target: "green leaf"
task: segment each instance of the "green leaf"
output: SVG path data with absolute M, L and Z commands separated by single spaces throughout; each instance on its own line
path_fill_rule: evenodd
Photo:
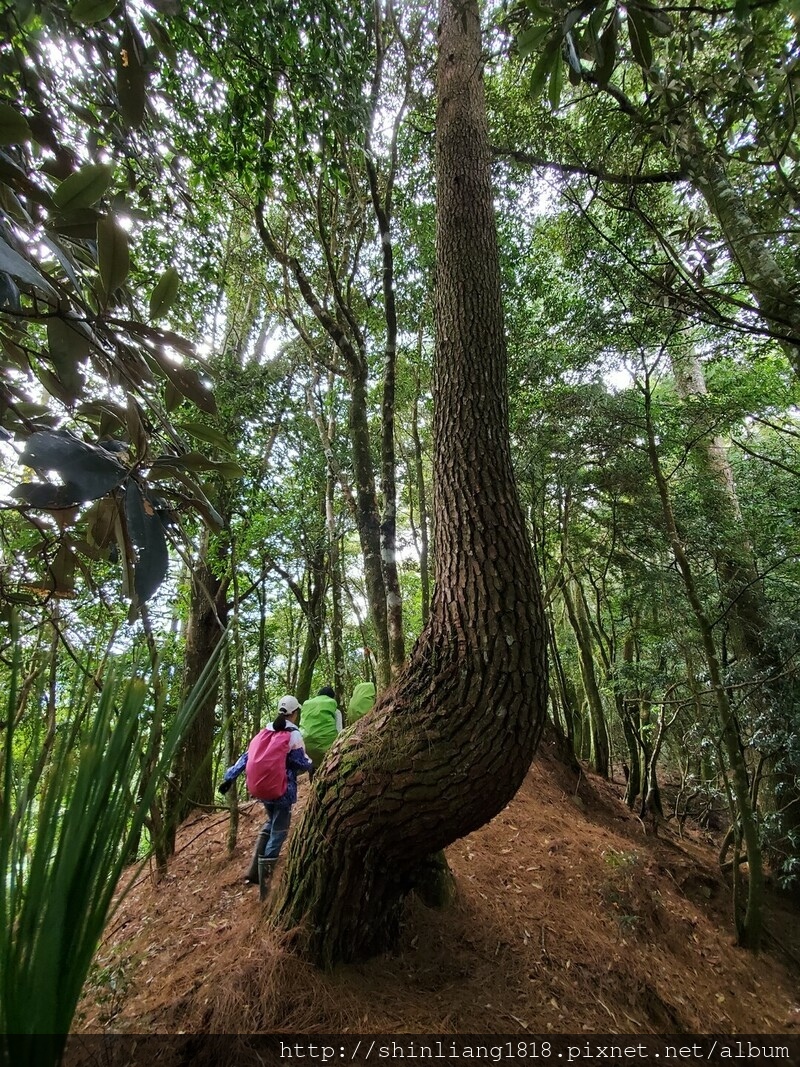
M 647 9 L 643 9 L 641 13 L 644 24 L 649 32 L 658 37 L 668 37 L 672 35 L 674 27 L 671 21 L 667 15 L 661 12 Z
M 557 109 L 560 102 L 563 86 L 563 64 L 560 50 L 557 50 L 553 60 L 550 77 L 548 91 L 548 100 L 552 109 Z
M 525 29 L 517 38 L 517 49 L 521 58 L 524 58 L 536 51 L 543 40 L 551 31 L 551 27 L 549 23 L 545 23 Z
M 127 19 L 116 59 L 116 86 L 120 112 L 126 124 L 133 129 L 139 129 L 144 119 L 146 100 L 146 78 L 143 63 L 144 47 L 141 37 Z
M 546 8 L 537 0 L 525 0 L 525 5 L 537 18 L 548 19 L 552 18 L 553 13 L 550 9 Z
M 142 20 L 156 47 L 160 53 L 174 65 L 177 63 L 177 51 L 173 42 L 167 30 L 155 19 L 152 16 L 145 14 Z
M 115 526 L 119 519 L 119 509 L 116 501 L 111 497 L 106 497 L 98 500 L 89 510 L 86 514 L 87 538 L 89 545 L 101 549 L 108 548 L 115 540 Z
M 169 267 L 161 277 L 156 285 L 150 298 L 150 318 L 154 320 L 163 316 L 175 301 L 181 280 L 177 270 L 173 267 Z
M 222 462 L 215 465 L 215 470 L 223 479 L 230 480 L 236 479 L 244 477 L 246 473 L 242 467 L 238 464 L 233 462 Z
M 52 317 L 47 324 L 48 348 L 53 365 L 59 379 L 75 400 L 80 396 L 85 382 L 84 377 L 79 368 L 80 364 L 88 355 L 88 345 L 85 337 L 70 326 L 69 322 L 60 317 Z
M 221 474 L 224 478 L 236 478 L 244 476 L 244 470 L 238 464 L 227 461 L 215 461 L 196 451 L 191 451 L 179 456 L 169 456 L 159 457 L 153 464 L 153 470 L 164 468 L 181 468 L 195 473 L 211 471 Z
M 52 221 L 51 228 L 57 233 L 73 240 L 94 240 L 96 236 L 96 226 L 101 214 L 95 208 L 83 208 L 73 213 L 61 214 L 55 216 Z
M 108 216 L 99 220 L 97 226 L 97 242 L 99 269 L 102 283 L 107 299 L 124 283 L 130 269 L 130 258 L 127 234 L 117 224 L 113 216 Z
M 615 8 L 608 23 L 603 32 L 599 42 L 600 54 L 597 59 L 596 74 L 600 85 L 604 87 L 608 84 L 614 69 L 616 58 L 619 23 L 619 17 Z
M 59 709 L 59 719 L 51 747 L 42 748 L 41 773 L 27 773 L 14 755 L 43 740 L 41 730 L 32 733 L 25 718 L 14 714 L 24 676 L 18 624 L 12 615 L 10 678 L 1 711 L 0 796 L 4 798 L 0 835 L 0 864 L 5 875 L 0 886 L 0 953 L 6 990 L 0 1001 L 3 1055 L 5 1062 L 51 1064 L 59 1061 L 124 869 L 134 855 L 157 794 L 199 710 L 207 706 L 218 680 L 220 659 L 229 644 L 230 630 L 221 635 L 188 699 L 166 717 L 162 703 L 148 699 L 153 691 L 145 678 L 137 677 L 123 684 L 110 670 L 97 679 L 103 691 Z M 135 791 L 131 784 L 140 780 L 142 764 L 151 769 Z M 59 997 L 48 997 L 41 992 L 57 988 Z M 13 594 L 15 603 L 28 602 Z
M 75 593 L 75 570 L 76 560 L 75 553 L 64 540 L 60 545 L 57 553 L 49 569 L 49 577 L 54 595 L 58 597 L 73 597 Z
M 191 401 L 201 410 L 211 414 L 217 414 L 217 405 L 213 394 L 200 377 L 198 373 L 190 368 L 177 365 L 161 351 L 153 349 L 149 354 L 173 385 L 183 396 Z
M 57 398 L 64 404 L 68 406 L 74 402 L 74 398 L 71 390 L 67 389 L 55 373 L 51 371 L 46 367 L 40 365 L 34 368 L 35 374 L 46 390 L 51 396 Z
M 652 65 L 653 60 L 652 45 L 641 12 L 630 6 L 627 11 L 628 21 L 628 33 L 633 54 L 638 64 L 648 71 Z
M 31 139 L 32 135 L 30 128 L 26 119 L 18 110 L 5 102 L 0 101 L 0 145 L 13 145 L 25 143 Z
M 557 31 L 550 39 L 532 71 L 529 83 L 529 93 L 534 99 L 541 95 L 545 84 L 551 73 L 554 56 L 558 57 L 560 63 L 560 52 L 561 36 Z
M 77 0 L 70 13 L 73 20 L 83 25 L 92 25 L 108 18 L 113 12 L 117 6 L 119 0 Z
M 36 288 L 49 297 L 57 301 L 58 293 L 41 272 L 24 257 L 9 245 L 0 234 L 0 269 L 14 278 Z
M 171 381 L 167 380 L 165 384 L 165 406 L 168 413 L 172 413 L 179 408 L 185 399 L 182 393 L 175 387 Z
M 108 189 L 113 175 L 113 168 L 107 164 L 89 164 L 60 183 L 53 195 L 53 201 L 60 210 L 66 212 L 78 211 L 90 207 L 98 201 Z
M 222 432 L 214 428 L 201 423 L 192 422 L 182 424 L 179 429 L 196 439 L 215 446 L 224 452 L 231 454 L 235 454 L 235 448 Z

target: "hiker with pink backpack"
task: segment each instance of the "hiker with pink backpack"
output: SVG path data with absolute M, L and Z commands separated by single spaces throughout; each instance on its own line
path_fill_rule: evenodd
M 247 750 L 225 773 L 218 789 L 221 794 L 227 793 L 236 778 L 246 769 L 247 789 L 251 796 L 262 801 L 267 813 L 267 820 L 258 835 L 250 867 L 245 877 L 246 882 L 260 885 L 262 900 L 265 895 L 281 848 L 287 836 L 291 819 L 291 810 L 297 798 L 297 775 L 313 770 L 313 764 L 306 754 L 302 735 L 297 725 L 301 705 L 293 695 L 286 695 L 279 701 L 276 719 L 253 738 Z

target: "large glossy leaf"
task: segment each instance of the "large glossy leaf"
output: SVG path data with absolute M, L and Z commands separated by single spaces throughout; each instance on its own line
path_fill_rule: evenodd
M 107 164 L 89 164 L 70 176 L 60 183 L 53 194 L 53 201 L 58 209 L 63 212 L 72 212 L 91 207 L 100 199 L 107 190 L 112 180 L 113 168 Z
M 0 235 L 0 269 L 20 281 L 36 288 L 51 299 L 58 300 L 58 293 L 41 272 L 16 250 Z
M 536 51 L 542 42 L 552 30 L 550 23 L 540 23 L 524 30 L 517 38 L 517 49 L 520 56 L 524 58 Z
M 216 429 L 197 422 L 187 422 L 180 425 L 179 429 L 199 441 L 216 446 L 222 451 L 232 455 L 235 451 L 235 448 L 223 433 Z
M 56 238 L 47 236 L 43 236 L 41 239 L 41 244 L 50 250 L 62 268 L 65 274 L 75 289 L 79 291 L 81 287 L 75 269 L 74 265 L 69 255 Z
M 75 577 L 76 555 L 65 539 L 60 545 L 55 557 L 49 568 L 49 578 L 52 585 L 52 592 L 59 597 L 71 597 L 75 595 Z
M 619 17 L 615 8 L 610 19 L 600 38 L 599 45 L 599 53 L 596 70 L 598 81 L 601 86 L 606 86 L 610 80 L 616 61 L 617 39 L 619 24 Z
M 629 38 L 634 58 L 643 68 L 648 69 L 653 65 L 653 53 L 647 27 L 641 13 L 636 8 L 629 6 L 627 12 L 627 21 Z
M 541 93 L 552 71 L 554 60 L 560 61 L 560 54 L 561 36 L 559 32 L 554 32 L 543 49 L 531 74 L 529 84 L 529 91 L 532 98 L 537 98 Z
M 112 215 L 99 220 L 97 226 L 97 242 L 99 270 L 107 300 L 124 282 L 129 272 L 130 260 L 127 234 L 120 227 Z
M 85 337 L 71 326 L 68 320 L 56 316 L 48 320 L 47 326 L 48 346 L 51 358 L 58 378 L 75 400 L 80 396 L 85 381 L 79 367 L 88 354 L 88 347 Z
M 120 111 L 127 126 L 136 129 L 141 126 L 144 118 L 146 99 L 146 79 L 143 61 L 144 47 L 140 36 L 127 18 L 117 56 L 116 67 L 116 85 Z
M 105 497 L 93 504 L 86 515 L 87 539 L 90 546 L 106 550 L 115 540 L 115 526 L 119 519 L 119 510 L 117 502 L 113 497 Z
M 166 313 L 175 301 L 180 284 L 180 276 L 175 268 L 170 267 L 163 274 L 156 285 L 150 298 L 149 309 L 151 319 L 158 319 Z
M 201 410 L 211 414 L 217 414 L 217 407 L 214 395 L 195 370 L 175 364 L 164 352 L 153 349 L 149 353 L 175 388 L 185 397 L 190 400 Z
M 161 54 L 173 64 L 177 63 L 177 51 L 171 38 L 164 26 L 150 15 L 144 14 L 142 20 L 155 46 Z
M 191 451 L 177 457 L 161 457 L 152 465 L 155 470 L 160 466 L 180 468 L 196 473 L 205 472 L 215 472 L 226 478 L 242 477 L 244 473 L 243 469 L 237 464 L 227 461 L 215 461 L 198 452 Z
M 203 490 L 189 472 L 176 464 L 175 457 L 160 457 L 153 463 L 150 473 L 157 477 L 165 474 L 182 482 L 188 491 L 189 496 L 183 498 L 185 503 L 200 514 L 210 529 L 218 531 L 224 529 L 224 520 L 208 499 Z
M 0 310 L 9 310 L 13 312 L 19 312 L 21 307 L 19 289 L 10 275 L 3 272 L 0 275 Z
M 73 491 L 76 502 L 92 500 L 103 496 L 121 484 L 128 471 L 111 453 L 100 447 L 83 442 L 66 431 L 39 431 L 28 438 L 19 461 L 39 472 L 56 471 Z
M 73 20 L 83 25 L 91 25 L 104 20 L 110 16 L 117 6 L 119 0 L 78 0 L 73 6 L 70 13 Z
M 97 427 L 98 438 L 118 435 L 120 431 L 126 429 L 126 410 L 121 406 L 116 404 L 112 401 L 89 401 L 80 405 L 78 409 L 79 413 L 88 417 Z
M 63 508 L 73 506 L 81 502 L 74 485 L 60 485 L 49 483 L 27 482 L 17 486 L 10 491 L 10 495 L 25 504 L 32 507 L 45 510 Z
M 136 549 L 137 558 L 134 568 L 134 591 L 139 604 L 147 602 L 157 590 L 166 576 L 168 567 L 168 554 L 164 526 L 150 499 L 143 495 L 137 483 L 131 478 L 126 485 L 125 510 L 129 536 Z
M 19 111 L 4 101 L 0 101 L 0 145 L 14 145 L 21 144 L 31 139 L 31 131 L 27 121 Z
M 72 404 L 75 398 L 71 389 L 64 385 L 59 377 L 46 366 L 39 364 L 33 368 L 36 376 L 49 394 L 68 406 Z
M 548 90 L 548 100 L 553 110 L 557 109 L 560 102 L 563 86 L 563 72 L 564 70 L 560 50 L 555 54 L 551 68 Z
M 60 235 L 76 240 L 84 239 L 93 240 L 96 235 L 96 228 L 100 215 L 96 209 L 90 207 L 71 212 L 55 215 L 52 220 L 52 229 Z

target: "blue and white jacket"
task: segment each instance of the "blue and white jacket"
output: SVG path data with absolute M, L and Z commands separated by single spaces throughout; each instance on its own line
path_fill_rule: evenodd
M 293 732 L 287 757 L 287 787 L 284 793 L 276 800 L 262 803 L 285 807 L 290 807 L 297 801 L 297 775 L 313 770 L 313 764 L 306 754 L 303 743 L 302 736 L 298 727 L 291 723 L 287 723 L 286 729 Z M 227 769 L 223 777 L 223 782 L 231 781 L 237 778 L 246 768 L 249 752 L 245 751 L 233 765 Z M 269 724 L 265 729 L 273 732 L 273 725 Z

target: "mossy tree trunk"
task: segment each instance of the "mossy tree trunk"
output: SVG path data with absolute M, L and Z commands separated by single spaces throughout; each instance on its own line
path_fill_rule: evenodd
M 440 0 L 436 190 L 438 196 L 434 502 L 437 578 L 429 622 L 402 673 L 371 715 L 340 736 L 326 757 L 288 853 L 287 875 L 275 896 L 273 919 L 280 928 L 299 931 L 306 953 L 321 966 L 368 956 L 386 949 L 397 933 L 402 902 L 429 856 L 488 821 L 510 801 L 530 766 L 546 717 L 546 636 L 538 579 L 512 470 L 508 436 L 506 358 L 477 3 Z
M 201 539 L 200 551 L 191 575 L 190 605 L 186 631 L 184 667 L 182 689 L 184 695 L 189 693 L 216 649 L 228 620 L 227 592 L 230 582 L 215 575 L 209 559 L 210 533 L 204 529 Z M 210 808 L 214 802 L 211 759 L 217 722 L 217 709 L 219 686 L 211 687 L 181 746 L 168 793 L 168 811 L 167 822 L 172 836 L 176 827 L 195 806 Z

